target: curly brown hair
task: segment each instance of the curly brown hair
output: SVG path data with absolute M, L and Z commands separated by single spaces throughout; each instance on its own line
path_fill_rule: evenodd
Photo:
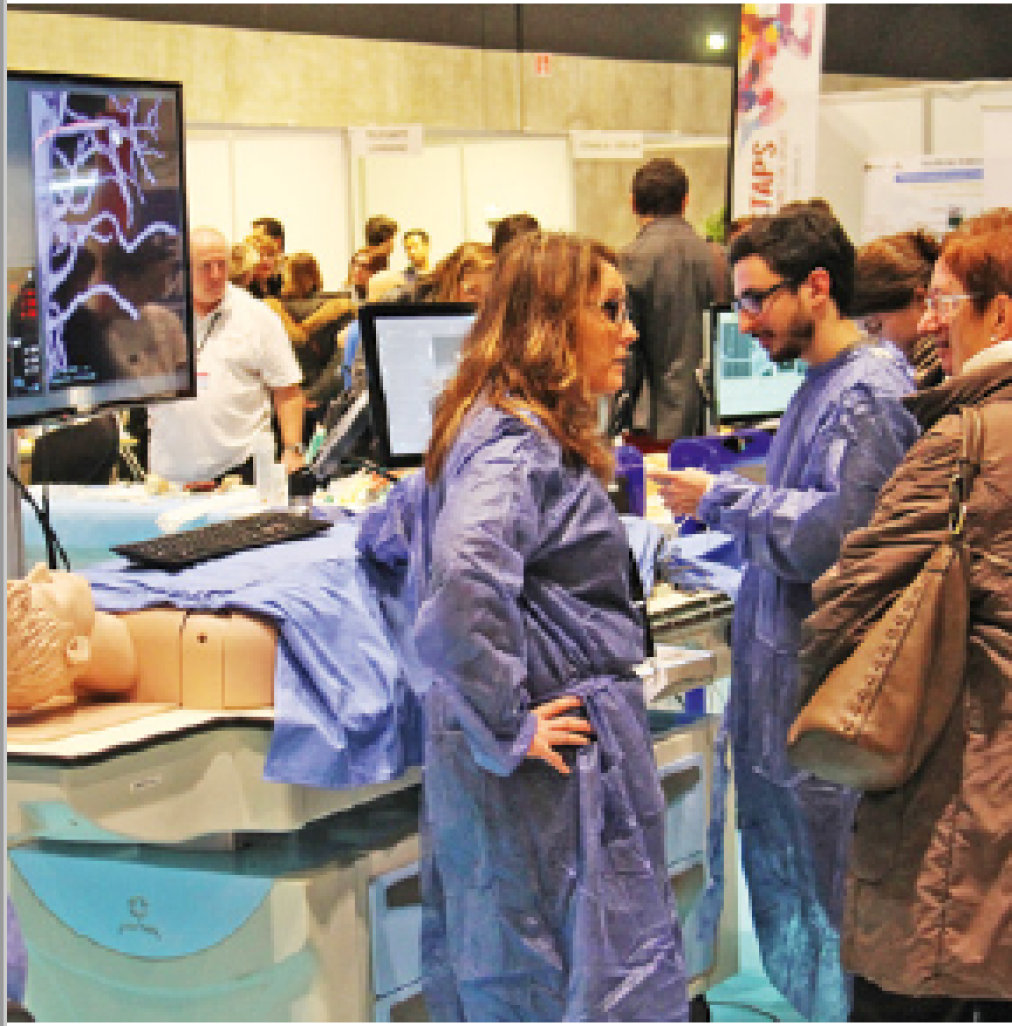
M 516 416 L 553 436 L 571 459 L 584 462 L 603 483 L 613 473 L 613 457 L 599 431 L 597 405 L 584 382 L 578 349 L 577 324 L 581 313 L 600 284 L 604 263 L 617 267 L 616 253 L 600 243 L 564 234 L 530 233 L 515 240 L 501 256 L 490 289 L 462 349 L 459 367 L 437 400 L 431 439 L 425 462 L 426 478 L 431 482 L 437 478 L 465 417 L 479 400 Z

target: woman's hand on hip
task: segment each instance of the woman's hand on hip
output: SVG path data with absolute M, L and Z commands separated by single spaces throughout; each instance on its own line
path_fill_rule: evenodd
M 568 775 L 571 771 L 557 750 L 560 745 L 584 745 L 590 741 L 593 728 L 587 719 L 566 714 L 583 706 L 581 700 L 575 696 L 566 696 L 546 703 L 532 710 L 538 721 L 537 730 L 527 753 L 527 758 L 541 759 L 563 775 Z

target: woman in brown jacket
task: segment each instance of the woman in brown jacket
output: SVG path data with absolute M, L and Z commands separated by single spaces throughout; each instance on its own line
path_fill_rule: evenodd
M 920 330 L 935 335 L 942 365 L 950 379 L 905 399 L 925 430 L 881 493 L 871 524 L 847 537 L 838 563 L 814 585 L 815 613 L 806 621 L 807 643 L 801 656 L 806 680 L 817 680 L 851 653 L 868 628 L 917 573 L 945 533 L 949 506 L 948 487 L 961 447 L 960 408 L 969 404 L 980 408 L 984 431 L 983 456 L 966 515 L 966 537 L 970 555 L 971 622 L 963 693 L 938 742 L 913 777 L 897 790 L 865 794 L 856 816 L 843 935 L 843 964 L 856 975 L 852 1021 L 1012 1019 L 1012 297 L 1012 229 L 984 234 L 959 233 L 947 239 L 932 277 Z

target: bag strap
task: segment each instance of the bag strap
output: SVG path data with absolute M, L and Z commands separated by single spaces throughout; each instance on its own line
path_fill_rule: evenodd
M 980 468 L 983 445 L 983 425 L 980 412 L 975 406 L 961 407 L 962 448 L 957 467 L 950 483 L 950 506 L 949 529 L 951 540 L 962 537 L 965 527 L 966 508 L 975 478 Z

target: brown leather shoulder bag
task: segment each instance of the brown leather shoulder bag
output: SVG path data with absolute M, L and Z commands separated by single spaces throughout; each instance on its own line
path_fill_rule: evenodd
M 788 755 L 797 766 L 829 781 L 863 790 L 884 790 L 900 786 L 915 772 L 940 735 L 963 689 L 969 616 L 968 561 L 963 539 L 967 500 L 981 459 L 982 425 L 979 411 L 967 406 L 962 412 L 963 449 L 950 486 L 951 504 L 948 533 L 910 585 L 897 598 L 847 659 L 831 670 L 795 719 L 788 737 Z

